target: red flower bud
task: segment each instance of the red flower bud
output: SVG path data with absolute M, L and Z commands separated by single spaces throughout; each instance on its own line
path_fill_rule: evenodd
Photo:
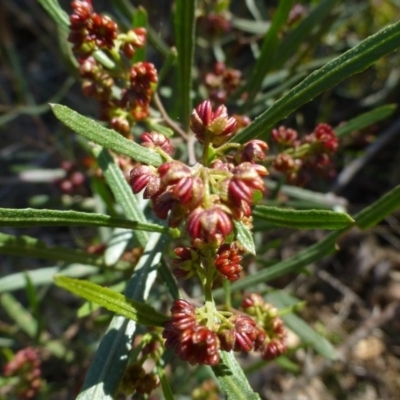
M 272 137 L 274 141 L 281 145 L 283 145 L 287 147 L 292 146 L 294 145 L 296 140 L 297 140 L 298 134 L 295 130 L 281 126 L 277 129 L 272 130 Z
M 197 208 L 191 213 L 187 219 L 187 229 L 190 236 L 194 239 L 198 238 L 203 239 L 207 242 L 211 242 L 225 238 L 233 231 L 233 224 L 230 216 L 219 206 L 214 206 L 209 209 L 204 209 L 200 207 Z
M 137 193 L 146 188 L 143 195 L 145 199 L 151 198 L 159 192 L 160 188 L 160 179 L 155 168 L 151 166 L 145 165 L 141 165 L 132 169 L 130 175 L 130 181 L 133 192 Z
M 223 244 L 218 250 L 217 254 L 214 259 L 214 263 L 218 271 L 225 277 L 229 280 L 233 282 L 239 279 L 242 268 L 240 264 L 242 257 L 240 254 L 242 252 L 237 246 L 235 242 L 231 244 Z
M 174 151 L 173 147 L 169 139 L 164 135 L 160 133 L 156 132 L 144 132 L 140 137 L 142 141 L 141 145 L 145 147 L 154 149 L 155 148 L 160 148 L 166 153 L 170 155 L 172 155 Z

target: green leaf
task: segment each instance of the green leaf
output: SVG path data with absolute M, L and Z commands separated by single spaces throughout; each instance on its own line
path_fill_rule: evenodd
M 253 211 L 253 216 L 273 224 L 277 226 L 281 226 L 290 228 L 307 229 L 325 229 L 334 230 L 344 228 L 354 223 L 354 221 L 348 214 L 325 210 L 295 210 L 257 205 Z
M 169 229 L 159 225 L 146 223 L 108 216 L 103 214 L 90 213 L 74 211 L 66 211 L 28 208 L 26 209 L 14 209 L 0 208 L 0 226 L 26 227 L 33 226 L 101 226 L 114 227 L 153 232 L 168 233 Z
M 92 255 L 82 251 L 74 249 L 57 246 L 50 247 L 38 239 L 27 236 L 16 236 L 0 233 L 0 253 L 16 256 L 31 257 L 43 258 L 49 260 L 62 261 L 72 263 L 101 267 L 105 268 L 106 266 L 103 257 Z M 129 267 L 129 263 L 119 262 L 113 267 L 119 269 L 125 269 Z
M 400 22 L 386 27 L 363 41 L 353 48 L 328 63 L 323 67 L 309 75 L 306 79 L 292 89 L 272 106 L 259 116 L 249 125 L 237 135 L 230 140 L 241 143 L 254 138 L 261 136 L 265 139 L 269 138 L 271 128 L 274 124 L 283 119 L 298 108 L 311 100 L 317 95 L 330 88 L 352 75 L 362 71 L 383 56 L 397 49 L 400 45 Z
M 236 238 L 245 249 L 248 252 L 252 254 L 256 254 L 256 251 L 254 242 L 252 234 L 250 230 L 241 222 L 240 222 L 233 220 L 235 228 L 236 234 Z
M 49 14 L 59 27 L 66 31 L 69 31 L 69 27 L 70 23 L 69 21 L 68 14 L 63 10 L 59 4 L 58 0 L 38 0 L 38 1 L 47 12 Z
M 355 216 L 356 224 L 360 229 L 364 230 L 372 227 L 382 220 L 395 211 L 400 208 L 400 185 L 398 185 L 375 202 L 369 206 L 364 209 Z
M 27 281 L 26 277 L 28 277 L 33 286 L 49 285 L 53 283 L 54 275 L 61 273 L 65 276 L 75 277 L 76 278 L 94 274 L 94 273 L 98 272 L 98 268 L 90 266 L 78 264 L 71 264 L 66 267 L 51 267 L 41 268 L 30 271 L 26 271 L 7 275 L 7 276 L 0 278 L 0 293 L 13 291 L 25 288 Z
M 91 150 L 97 159 L 102 170 L 105 178 L 117 202 L 121 207 L 125 215 L 129 218 L 144 223 L 147 221 L 142 211 L 136 196 L 133 193 L 121 170 L 109 153 L 108 150 L 96 146 Z M 145 232 L 139 231 L 135 231 L 134 235 L 142 247 L 146 246 L 148 238 L 148 236 Z
M 372 110 L 362 114 L 344 124 L 339 126 L 334 129 L 337 136 L 342 137 L 355 131 L 362 129 L 382 120 L 387 118 L 393 114 L 397 107 L 396 104 L 383 105 L 385 106 L 378 107 Z
M 14 296 L 8 293 L 5 293 L 0 296 L 0 304 L 4 310 L 12 320 L 16 323 L 19 328 L 23 331 L 31 338 L 35 338 L 38 330 L 38 324 L 37 322 L 28 311 L 24 308 L 20 302 L 16 300 Z
M 157 167 L 162 163 L 162 159 L 159 154 L 125 138 L 114 130 L 108 129 L 102 126 L 91 119 L 83 116 L 65 106 L 57 104 L 52 104 L 52 109 L 56 117 L 68 127 L 79 134 L 96 143 L 104 147 L 112 150 L 116 152 L 127 156 L 137 161 Z
M 332 360 L 336 358 L 336 350 L 329 341 L 314 330 L 303 320 L 294 314 L 288 314 L 282 316 L 286 326 L 298 335 L 304 343 L 313 348 L 324 357 Z M 301 301 L 289 295 L 283 291 L 276 291 L 271 293 L 266 296 L 268 300 L 281 310 L 292 306 Z
M 132 346 L 133 339 L 136 332 L 136 323 L 133 321 L 120 316 L 115 316 L 112 320 L 106 333 L 102 339 L 89 369 L 82 388 L 77 400 L 110 400 L 114 399 L 121 379 L 127 364 L 128 359 Z M 156 277 L 156 270 L 161 258 L 164 245 L 165 236 L 153 232 L 149 237 L 147 245 L 131 279 L 128 283 L 124 295 L 137 301 L 143 302 L 148 296 L 150 288 Z
M 178 95 L 174 98 L 178 104 L 179 116 L 185 131 L 189 126 L 189 120 L 192 109 L 191 90 L 193 80 L 192 76 L 195 42 L 195 20 L 196 0 L 176 0 L 175 7 L 174 23 L 176 46 L 178 52 L 177 61 L 177 73 Z
M 231 292 L 245 289 L 261 283 L 264 283 L 288 273 L 297 272 L 308 265 L 329 255 L 336 250 L 335 243 L 342 233 L 346 231 L 344 228 L 343 230 L 332 232 L 319 242 L 299 252 L 289 259 L 279 262 L 270 267 L 248 276 L 231 284 Z M 213 291 L 213 295 L 216 297 L 221 297 L 224 293 L 222 288 Z
M 273 61 L 273 68 L 282 68 L 287 60 L 299 51 L 300 47 L 307 41 L 307 37 L 319 26 L 324 23 L 324 19 L 328 16 L 332 9 L 338 2 L 337 0 L 323 0 L 319 4 L 282 40 L 276 53 L 276 57 Z
M 260 399 L 259 395 L 254 392 L 250 386 L 248 381 L 241 367 L 236 360 L 232 352 L 228 352 L 220 351 L 221 361 L 217 366 L 211 367 L 214 373 L 222 390 L 226 395 L 228 399 L 237 400 L 258 400 Z
M 248 80 L 246 88 L 249 95 L 249 103 L 245 103 L 250 104 L 261 87 L 264 78 L 271 68 L 272 61 L 274 57 L 276 48 L 277 48 L 279 41 L 279 32 L 282 27 L 287 21 L 288 16 L 293 4 L 293 0 L 288 0 L 286 1 L 280 1 L 277 9 L 273 18 L 272 23 L 264 39 L 260 54 Z
M 89 301 L 99 305 L 122 316 L 135 321 L 143 325 L 154 326 L 162 326 L 169 318 L 159 313 L 152 307 L 147 304 L 138 302 L 127 297 L 108 288 L 100 286 L 92 282 L 88 281 L 71 278 L 59 275 L 54 278 L 56 285 L 61 287 Z

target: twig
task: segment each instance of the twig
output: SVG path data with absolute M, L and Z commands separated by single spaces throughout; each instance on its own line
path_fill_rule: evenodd
M 180 126 L 176 122 L 171 119 L 163 106 L 158 94 L 156 92 L 153 98 L 155 104 L 166 124 L 182 137 L 187 143 L 189 164 L 194 165 L 197 161 L 195 153 L 194 145 L 196 140 L 193 134 L 184 132 Z
M 183 138 L 187 141 L 188 141 L 188 137 L 187 133 L 183 131 L 181 127 L 174 121 L 170 118 L 164 107 L 158 94 L 156 92 L 153 97 L 153 100 L 155 104 L 166 124 Z

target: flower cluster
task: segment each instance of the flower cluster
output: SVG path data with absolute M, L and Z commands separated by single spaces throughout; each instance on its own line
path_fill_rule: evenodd
M 85 95 L 93 97 L 100 103 L 100 118 L 109 123 L 111 127 L 125 136 L 129 138 L 131 126 L 136 122 L 147 118 L 149 114 L 149 105 L 158 80 L 157 72 L 153 64 L 146 62 L 137 62 L 132 65 L 131 61 L 137 50 L 143 48 L 146 43 L 147 33 L 146 29 L 140 27 L 132 29 L 124 33 L 120 32 L 116 23 L 107 16 L 102 16 L 94 12 L 91 0 L 73 0 L 72 5 L 73 12 L 70 17 L 70 33 L 68 39 L 72 44 L 79 63 L 79 73 L 82 79 L 82 89 Z
M 281 320 L 278 316 L 276 309 L 264 302 L 260 295 L 258 300 L 260 304 L 251 306 L 251 298 L 259 295 L 249 295 L 243 301 L 243 309 L 250 315 L 245 315 L 219 312 L 209 304 L 197 309 L 192 305 L 184 300 L 176 300 L 171 309 L 171 319 L 165 325 L 163 336 L 166 340 L 165 345 L 167 349 L 174 349 L 175 354 L 191 364 L 198 364 L 215 365 L 220 361 L 219 350 L 240 352 L 259 351 L 263 359 L 270 360 L 282 354 L 286 349 L 286 331 Z
M 136 194 L 144 189 L 144 197 L 152 200 L 154 212 L 160 219 L 166 219 L 169 215 L 169 226 L 176 227 L 185 219 L 187 231 L 190 237 L 208 243 L 214 243 L 217 248 L 233 230 L 233 220 L 240 221 L 250 216 L 255 192 L 263 192 L 265 188 L 263 177 L 268 174 L 267 170 L 255 162 L 264 159 L 267 145 L 259 140 L 254 140 L 235 148 L 235 154 L 218 158 L 208 163 L 207 159 L 200 164 L 190 167 L 179 161 L 170 159 L 173 150 L 169 140 L 159 133 L 151 132 L 142 135 L 143 146 L 153 148 L 169 160 L 157 168 L 146 165 L 139 165 L 132 170 L 130 178 L 132 189 Z M 200 143 L 217 148 L 226 143 L 233 134 L 236 123 L 234 118 L 228 116 L 226 108 L 221 105 L 213 112 L 209 99 L 199 105 L 193 112 L 191 118 L 191 127 Z
M 332 154 L 338 149 L 338 139 L 332 127 L 327 124 L 322 123 L 317 126 L 312 133 L 300 139 L 297 131 L 282 126 L 272 131 L 272 137 L 277 146 L 282 150 L 275 158 L 272 164 L 274 169 L 285 174 L 289 182 L 294 183 L 304 183 L 307 179 L 307 170 L 320 171 L 327 171 L 332 172 L 330 159 Z
M 216 333 L 206 326 L 198 324 L 196 317 L 196 308 L 184 300 L 176 300 L 171 309 L 171 320 L 165 324 L 165 328 L 163 332 L 163 336 L 166 340 L 165 345 L 167 349 L 172 348 L 179 357 L 193 365 L 196 364 L 217 365 L 220 359 L 219 352 L 219 341 Z
M 17 352 L 12 359 L 3 367 L 3 373 L 5 378 L 15 378 L 12 384 L 18 397 L 24 399 L 30 399 L 36 396 L 42 386 L 41 371 L 41 363 L 37 351 L 30 347 L 28 347 Z
M 241 80 L 242 75 L 240 71 L 232 68 L 227 68 L 223 62 L 217 62 L 214 66 L 213 71 L 206 74 L 204 80 L 205 85 L 208 91 L 209 96 L 211 100 L 218 104 L 222 104 L 226 102 L 227 98 L 240 86 Z
M 286 339 L 287 333 L 283 322 L 279 316 L 277 309 L 270 304 L 266 303 L 262 297 L 259 294 L 253 293 L 245 296 L 242 302 L 242 309 L 248 314 L 254 318 L 258 325 L 258 335 L 255 344 L 255 349 L 261 352 L 263 360 L 272 360 L 285 352 L 287 347 L 286 344 Z
M 241 264 L 245 249 L 236 236 L 235 224 L 244 229 L 251 229 L 251 207 L 265 190 L 264 178 L 268 173 L 267 169 L 258 163 L 266 160 L 267 144 L 260 140 L 252 140 L 243 144 L 231 143 L 230 139 L 236 134 L 237 119 L 229 116 L 225 105 L 220 105 L 214 110 L 209 99 L 196 106 L 191 115 L 190 126 L 198 142 L 204 146 L 201 161 L 191 167 L 172 158 L 174 148 L 169 139 L 157 132 L 145 132 L 141 137 L 142 145 L 160 154 L 165 161 L 157 168 L 150 165 L 137 165 L 131 170 L 130 181 L 134 194 L 142 191 L 144 198 L 151 200 L 154 213 L 161 219 L 167 219 L 170 227 L 184 227 L 191 242 L 189 246 L 175 248 L 176 257 L 173 261 L 173 273 L 176 277 L 186 279 L 197 275 L 203 288 L 206 301 L 203 306 L 197 308 L 183 300 L 176 300 L 171 309 L 171 318 L 164 326 L 163 336 L 166 348 L 173 349 L 176 355 L 192 364 L 217 365 L 220 359 L 219 351 L 244 351 L 259 350 L 266 359 L 273 349 L 268 343 L 275 343 L 278 333 L 274 332 L 279 318 L 264 317 L 259 323 L 249 315 L 236 314 L 230 311 L 219 312 L 212 299 L 212 286 L 222 278 L 233 282 L 240 278 L 242 268 Z M 265 305 L 261 314 L 272 315 Z

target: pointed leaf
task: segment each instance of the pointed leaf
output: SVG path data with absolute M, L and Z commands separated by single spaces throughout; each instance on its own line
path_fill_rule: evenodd
M 394 104 L 384 105 L 385 106 L 378 107 L 372 110 L 362 114 L 344 124 L 339 126 L 335 128 L 335 132 L 338 137 L 342 137 L 355 131 L 362 129 L 382 120 L 388 117 L 393 114 L 397 107 L 398 106 Z
M 43 242 L 35 238 L 27 236 L 16 236 L 0 233 L 0 253 L 16 256 L 31 257 L 35 257 L 50 260 L 81 264 L 88 266 L 89 265 L 106 268 L 103 257 L 89 254 L 79 250 L 58 246 L 49 247 Z M 129 263 L 123 262 L 119 262 L 113 267 L 119 269 L 125 269 L 129 267 Z
M 236 360 L 232 352 L 228 352 L 220 351 L 221 360 L 219 365 L 212 367 L 214 373 L 222 390 L 226 395 L 228 399 L 241 400 L 258 400 L 260 399 L 259 395 L 254 392 L 249 383 L 241 367 Z
M 43 285 L 48 285 L 53 284 L 54 275 L 61 273 L 65 276 L 74 277 L 83 277 L 98 272 L 98 268 L 79 264 L 69 264 L 66 268 L 58 267 L 49 267 L 36 269 L 31 271 L 27 271 L 11 274 L 0 278 L 0 293 L 23 289 L 26 285 L 26 277 L 28 276 L 31 283 L 35 287 Z
M 253 216 L 272 224 L 289 228 L 308 229 L 325 229 L 334 230 L 344 228 L 354 223 L 354 221 L 348 214 L 325 210 L 293 210 L 259 205 L 254 208 L 253 212 Z
M 47 12 L 53 19 L 57 24 L 57 26 L 61 27 L 64 31 L 69 31 L 69 26 L 70 24 L 69 19 L 67 14 L 61 7 L 58 1 L 59 0 L 38 0 L 38 1 Z
M 354 74 L 362 71 L 383 56 L 397 49 L 400 45 L 400 22 L 388 26 L 363 41 L 353 48 L 328 63 L 323 67 L 309 75 L 309 76 L 263 113 L 231 140 L 237 142 L 241 143 L 259 136 L 268 139 L 271 127 L 279 121 L 283 119 L 298 108 L 311 100 L 316 96 L 326 90 L 334 86 L 343 80 Z
M 282 40 L 276 53 L 276 57 L 273 61 L 273 68 L 281 68 L 289 58 L 296 54 L 303 43 L 307 41 L 307 37 L 311 34 L 314 29 L 324 23 L 324 19 L 328 16 L 332 9 L 338 2 L 338 0 L 322 0 L 293 30 L 289 32 L 287 36 Z
M 133 320 L 143 325 L 156 326 L 162 326 L 169 318 L 159 313 L 152 307 L 147 304 L 138 302 L 127 297 L 108 288 L 101 286 L 89 281 L 81 280 L 59 275 L 54 278 L 55 284 L 93 303 L 98 304 L 107 309 L 125 317 Z
M 57 104 L 52 104 L 52 109 L 56 117 L 67 126 L 75 132 L 100 145 L 117 153 L 125 155 L 137 161 L 154 166 L 159 166 L 162 162 L 161 156 L 157 153 L 137 144 L 134 142 L 125 138 L 115 131 L 104 127 L 91 119 L 83 116 L 65 106 Z
M 271 68 L 272 61 L 274 57 L 277 46 L 279 42 L 279 32 L 282 26 L 287 22 L 288 16 L 293 4 L 293 0 L 289 0 L 285 1 L 280 1 L 269 29 L 265 36 L 262 46 L 260 54 L 248 80 L 246 88 L 249 94 L 249 99 L 252 100 L 260 89 L 264 78 Z
M 260 271 L 254 274 L 250 275 L 231 284 L 231 292 L 245 289 L 261 283 L 264 283 L 288 273 L 300 271 L 304 267 L 333 253 L 336 249 L 335 245 L 336 241 L 346 229 L 343 230 L 332 232 L 319 242 L 299 252 L 289 259 L 281 261 L 268 268 L 260 270 Z M 213 291 L 213 295 L 216 297 L 221 297 L 224 293 L 222 288 Z
M 0 226 L 28 227 L 31 226 L 103 226 L 124 228 L 144 231 L 165 233 L 169 232 L 168 228 L 158 225 L 129 220 L 121 218 L 116 218 L 101 214 L 72 211 L 65 211 L 41 209 L 14 209 L 0 208 Z
M 400 208 L 400 185 L 398 185 L 375 202 L 369 206 L 364 209 L 355 216 L 356 224 L 359 228 L 364 230 L 370 228 L 374 226 L 386 217 L 395 211 Z
M 252 234 L 248 228 L 241 222 L 240 222 L 233 220 L 235 228 L 236 233 L 236 237 L 237 239 L 240 243 L 246 250 L 248 252 L 252 254 L 256 254 L 255 246 Z

